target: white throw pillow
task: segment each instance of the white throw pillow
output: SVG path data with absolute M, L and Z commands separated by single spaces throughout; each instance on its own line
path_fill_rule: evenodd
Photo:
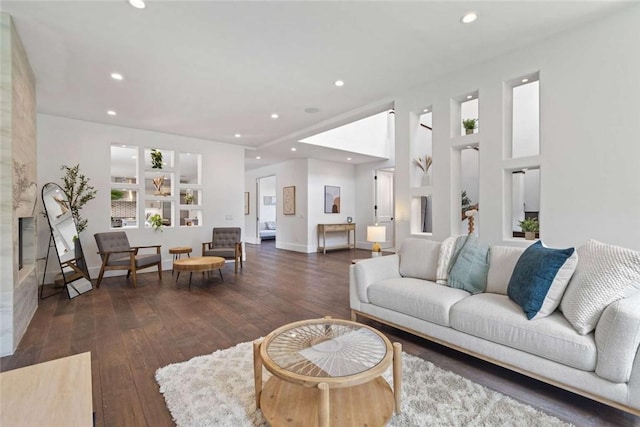
M 490 264 L 487 277 L 487 286 L 485 292 L 507 295 L 507 288 L 516 264 L 525 248 L 504 246 L 491 246 L 490 251 Z
M 439 253 L 437 267 L 436 279 L 436 283 L 446 285 L 448 280 L 448 267 L 452 257 L 455 244 L 457 236 L 453 236 L 446 239 L 441 243 Z
M 403 241 L 399 251 L 400 261 L 399 271 L 402 276 L 427 280 L 435 282 L 440 243 L 424 239 L 416 239 L 410 238 Z
M 594 240 L 589 240 L 586 245 L 579 248 L 578 253 L 579 261 L 575 272 L 567 288 L 561 303 L 561 308 L 566 318 L 580 334 L 584 335 L 593 331 L 602 313 L 609 304 L 640 291 L 640 252 L 604 243 Z

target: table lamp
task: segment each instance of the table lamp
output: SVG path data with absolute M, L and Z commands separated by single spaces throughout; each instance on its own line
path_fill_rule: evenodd
M 381 255 L 381 247 L 379 242 L 384 242 L 386 239 L 386 226 L 381 226 L 377 225 L 371 226 L 367 226 L 367 242 L 373 242 L 372 249 L 372 257 L 376 257 Z

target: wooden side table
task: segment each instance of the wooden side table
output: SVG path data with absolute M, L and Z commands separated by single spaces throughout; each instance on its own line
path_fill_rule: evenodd
M 190 257 L 190 253 L 192 252 L 192 248 L 184 246 L 185 247 L 174 247 L 169 249 L 169 253 L 173 255 L 173 262 L 178 261 L 176 260 L 180 259 L 182 254 L 187 254 L 187 257 Z M 172 277 L 174 273 L 173 267 L 172 268 Z

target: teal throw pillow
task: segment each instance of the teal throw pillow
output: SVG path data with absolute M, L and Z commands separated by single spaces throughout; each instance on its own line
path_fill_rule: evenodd
M 545 317 L 551 314 L 559 305 L 565 290 L 576 268 L 578 260 L 577 253 L 574 248 L 560 249 L 554 249 L 545 247 L 540 240 L 525 249 L 517 262 L 508 285 L 507 296 L 521 307 L 529 320 Z
M 466 290 L 472 294 L 483 293 L 486 287 L 489 264 L 489 246 L 480 243 L 475 235 L 471 234 L 465 237 L 458 238 L 454 250 L 454 254 L 449 269 L 448 285 L 453 288 Z

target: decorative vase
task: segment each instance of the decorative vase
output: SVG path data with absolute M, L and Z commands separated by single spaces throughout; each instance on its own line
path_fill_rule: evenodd
M 164 182 L 164 176 L 159 176 L 161 177 L 156 177 L 152 180 L 155 188 L 155 190 L 156 188 L 155 195 L 163 195 L 161 189 Z
M 528 240 L 535 240 L 535 235 L 536 233 L 532 231 L 526 231 L 524 232 L 525 236 L 525 239 Z
M 466 135 L 469 135 L 474 133 L 474 129 L 465 129 Z
M 430 186 L 431 184 L 431 177 L 428 173 L 424 173 L 422 177 L 421 185 L 424 186 Z

